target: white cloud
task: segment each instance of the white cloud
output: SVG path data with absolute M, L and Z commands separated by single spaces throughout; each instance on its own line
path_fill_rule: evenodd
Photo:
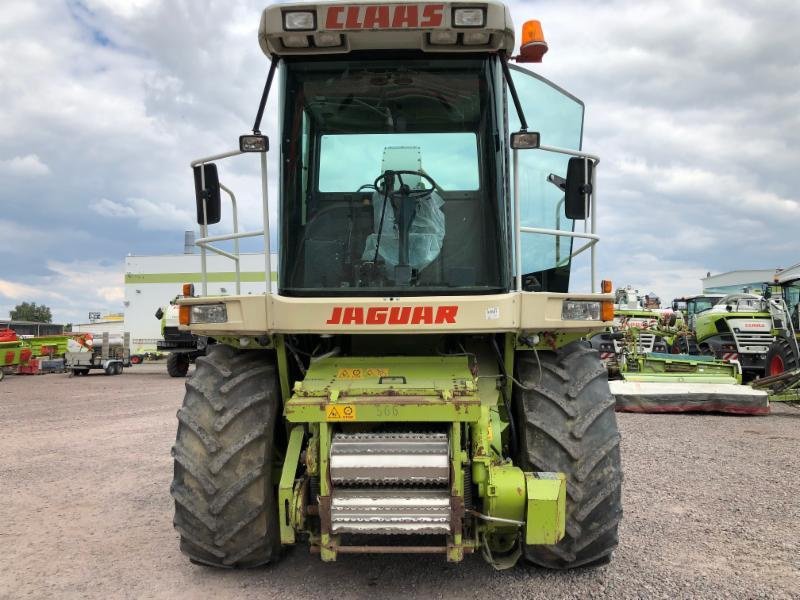
M 90 204 L 89 208 L 100 216 L 116 219 L 136 219 L 140 227 L 145 230 L 168 230 L 181 231 L 187 226 L 192 227 L 192 216 L 189 211 L 178 207 L 171 203 L 165 202 L 160 203 L 140 198 L 134 198 L 119 202 L 112 201 L 104 198 Z
M 89 205 L 89 208 L 101 216 L 114 218 L 127 217 L 135 217 L 136 213 L 132 207 L 128 205 L 103 198 Z
M 46 265 L 46 274 L 32 278 L 29 282 L 21 283 L 0 278 L 0 309 L 9 310 L 22 301 L 28 301 L 49 306 L 53 314 L 54 322 L 80 322 L 86 319 L 89 311 L 97 311 L 106 313 L 121 312 L 124 298 L 124 263 L 120 260 L 107 265 L 91 260 L 65 262 L 56 260 L 47 260 Z
M 0 160 L 0 173 L 23 176 L 41 176 L 50 174 L 50 168 L 35 154 L 28 154 L 23 156 L 16 156 L 10 159 L 4 160 Z

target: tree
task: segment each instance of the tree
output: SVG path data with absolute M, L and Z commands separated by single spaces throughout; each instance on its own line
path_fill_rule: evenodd
M 38 305 L 34 302 L 22 302 L 9 312 L 11 320 L 24 321 L 30 321 L 44 323 L 52 323 L 52 316 L 50 308 L 44 305 Z

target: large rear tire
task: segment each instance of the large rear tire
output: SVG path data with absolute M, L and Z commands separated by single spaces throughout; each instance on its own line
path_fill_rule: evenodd
M 186 377 L 189 367 L 190 362 L 188 357 L 186 354 L 178 353 L 170 353 L 167 358 L 167 372 L 172 377 Z
M 766 372 L 766 376 L 775 376 L 798 368 L 798 358 L 796 355 L 793 341 L 785 337 L 777 337 L 767 353 L 765 362 Z
M 574 342 L 555 352 L 539 352 L 538 357 L 531 351 L 517 353 L 516 368 L 518 379 L 526 389 L 514 388 L 520 436 L 519 464 L 526 471 L 565 472 L 567 480 L 566 535 L 559 544 L 548 546 L 525 546 L 524 551 L 525 559 L 539 566 L 556 569 L 565 569 L 607 562 L 618 542 L 617 531 L 622 514 L 621 497 L 622 474 L 619 447 L 620 438 L 614 409 L 615 401 L 609 390 L 606 371 L 596 351 L 579 342 Z
M 173 452 L 174 472 L 171 493 L 175 501 L 174 526 L 181 536 L 180 549 L 195 562 L 217 567 L 250 568 L 268 563 L 279 556 L 281 546 L 272 473 L 274 453 L 273 436 L 280 403 L 276 370 L 271 353 L 260 351 L 238 351 L 223 345 L 215 345 L 206 356 L 198 358 L 195 372 L 187 382 L 183 406 L 178 412 L 179 427 Z

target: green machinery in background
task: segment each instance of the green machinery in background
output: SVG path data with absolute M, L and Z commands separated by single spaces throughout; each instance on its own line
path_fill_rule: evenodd
M 0 382 L 4 378 L 6 374 L 16 372 L 16 368 L 20 365 L 26 364 L 33 356 L 32 350 L 25 344 L 23 340 L 19 339 L 13 331 L 8 329 L 4 329 L 0 331 Z
M 784 270 L 775 275 L 775 284 L 770 290 L 770 300 L 776 310 L 773 320 L 774 326 L 773 334 L 775 338 L 766 356 L 766 363 L 767 375 L 776 376 L 800 368 L 800 264 Z

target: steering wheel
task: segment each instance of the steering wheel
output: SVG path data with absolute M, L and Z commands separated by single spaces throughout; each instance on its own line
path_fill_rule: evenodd
M 411 199 L 418 200 L 432 193 L 438 186 L 432 178 L 423 171 L 410 170 L 394 171 L 389 170 L 383 173 L 375 179 L 374 183 L 375 189 L 381 189 L 380 183 L 389 184 L 393 184 L 393 182 L 387 181 L 391 178 L 396 178 L 399 183 L 399 187 L 388 194 L 394 198 L 398 195 L 404 195 Z M 430 188 L 416 189 L 412 189 L 407 184 L 403 182 L 403 175 L 415 175 L 427 181 L 431 186 Z

